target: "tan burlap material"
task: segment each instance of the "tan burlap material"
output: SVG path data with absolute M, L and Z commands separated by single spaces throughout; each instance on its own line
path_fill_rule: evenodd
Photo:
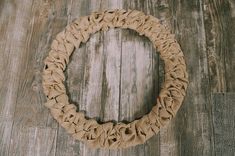
M 162 25 L 158 19 L 150 15 L 146 15 L 142 12 L 135 10 L 127 10 L 129 11 L 115 9 L 117 10 L 108 10 L 99 12 L 95 12 L 88 16 L 81 17 L 73 22 L 57 35 L 55 40 L 52 43 L 49 55 L 45 60 L 45 66 L 43 72 L 43 89 L 48 101 L 44 104 L 50 109 L 52 115 L 59 123 L 63 127 L 76 139 L 83 141 L 90 146 L 94 148 L 108 148 L 112 149 L 119 148 L 124 148 L 143 143 L 155 134 L 157 134 L 160 128 L 168 123 L 175 115 L 182 103 L 188 83 L 188 76 L 186 70 L 186 66 L 182 50 L 172 34 Z M 156 100 L 156 104 L 148 114 L 143 116 L 141 119 L 135 120 L 127 124 L 121 122 L 116 124 L 110 122 L 99 124 L 96 120 L 86 118 L 84 112 L 77 112 L 75 104 L 70 104 L 64 83 L 65 81 L 65 77 L 64 73 L 66 66 L 69 62 L 69 58 L 74 49 L 79 47 L 80 43 L 84 43 L 88 40 L 90 35 L 101 30 L 108 30 L 108 28 L 116 28 L 114 27 L 127 28 L 137 31 L 141 35 L 147 36 L 160 53 L 160 57 L 164 60 L 165 68 L 165 80 L 162 86 L 159 96 Z

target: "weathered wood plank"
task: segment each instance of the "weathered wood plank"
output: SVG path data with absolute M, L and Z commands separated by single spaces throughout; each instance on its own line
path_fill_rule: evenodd
M 157 92 L 156 87 L 158 87 L 158 79 L 157 75 L 158 67 L 158 55 L 154 54 L 155 50 L 152 45 L 152 44 L 146 37 L 140 36 L 135 32 L 131 30 L 123 30 L 122 37 L 122 63 L 121 72 L 120 109 L 120 119 L 122 120 L 131 121 L 142 116 L 150 111 L 152 107 L 156 102 Z M 133 147 L 120 151 L 120 155 L 149 155 L 151 154 L 158 155 L 159 151 L 159 144 L 158 140 L 160 135 L 156 135 L 144 144 Z M 150 2 L 146 3 L 143 1 L 123 1 L 123 5 L 124 9 L 136 9 L 148 13 L 153 12 L 152 7 Z
M 224 28 L 225 31 L 226 29 L 226 33 L 225 40 L 228 40 L 227 44 L 224 45 L 227 46 L 227 50 L 225 54 L 225 64 L 226 74 L 227 92 L 235 92 L 235 80 L 234 82 L 235 74 L 235 47 L 234 43 L 235 39 L 235 1 L 231 0 L 228 0 L 228 2 L 221 6 L 224 8 L 222 9 L 224 14 L 223 15 L 223 16 L 225 19 L 223 24 L 225 25 Z
M 234 11 L 235 7 L 235 2 L 227 0 L 225 1 L 221 0 L 215 1 L 206 0 L 204 7 L 204 12 L 206 36 L 207 49 L 208 57 L 209 69 L 211 88 L 213 92 L 219 92 L 230 91 L 230 92 L 235 90 L 235 85 L 233 81 L 231 81 L 234 77 L 235 64 L 234 45 L 233 43 L 235 38 L 234 32 L 235 28 L 234 23 L 235 25 L 235 15 Z
M 176 123 L 174 119 L 170 122 L 170 124 L 160 130 L 159 135 L 160 133 L 159 143 L 160 141 L 159 151 L 159 155 L 168 156 L 172 155 L 173 156 L 178 155 L 178 145 L 179 141 L 176 139 L 176 135 L 177 135 L 175 130 L 176 128 Z M 152 6 L 154 6 L 154 15 L 159 18 L 164 26 L 173 33 L 178 34 L 178 32 L 175 32 L 173 25 L 173 20 L 171 4 L 170 3 L 172 2 L 165 0 L 157 1 L 153 0 L 152 2 Z M 162 60 L 160 60 L 159 63 L 159 70 L 158 75 L 159 79 L 158 86 L 158 90 L 162 89 L 161 88 L 161 86 L 164 80 L 164 64 Z
M 68 89 L 71 99 L 71 102 L 74 102 L 79 108 L 79 110 L 85 111 L 87 116 L 92 118 L 95 117 L 99 117 L 101 109 L 101 104 L 100 106 L 101 99 L 103 68 L 103 44 L 102 46 L 103 37 L 101 33 L 91 36 L 91 37 L 86 44 L 82 44 L 79 49 L 75 50 L 71 58 L 71 61 L 68 67 L 67 72 L 68 77 L 67 81 Z M 76 141 L 63 130 L 63 128 L 59 127 L 59 132 L 57 146 L 57 155 L 89 155 L 95 155 L 96 151 L 90 149 L 82 143 L 78 141 Z M 69 7 L 68 14 L 70 14 L 68 23 L 77 17 L 86 15 L 90 14 L 91 7 L 100 6 L 100 1 L 93 3 L 83 0 L 85 1 L 72 1 Z
M 14 113 L 17 100 L 17 96 L 18 92 L 19 84 L 21 80 L 21 66 L 24 60 L 25 52 L 25 43 L 27 39 L 27 29 L 31 26 L 29 25 L 31 9 L 32 2 L 28 0 L 25 0 L 20 3 L 15 3 L 11 1 L 1 1 L 0 22 L 0 37 L 1 35 L 0 42 L 0 71 L 1 69 L 0 79 L 0 136 L 2 136 L 0 140 L 0 155 L 8 155 L 11 134 L 13 122 Z
M 235 47 L 234 43 L 235 39 L 235 1 L 231 0 L 229 0 L 229 4 L 227 7 L 230 9 L 224 9 L 224 10 L 226 13 L 225 17 L 228 17 L 226 21 L 224 22 L 228 24 L 226 30 L 227 28 L 227 32 L 228 36 L 227 35 L 228 41 L 228 52 L 227 52 L 225 57 L 226 69 L 226 80 L 228 85 L 227 86 L 227 91 L 230 92 L 235 92 L 235 84 L 234 80 L 235 76 Z
M 14 122 L 11 139 L 12 141 L 10 147 L 9 155 L 55 155 L 57 130 L 48 128 L 47 127 L 57 128 L 57 123 L 52 119 L 44 105 L 45 98 L 42 92 L 41 81 L 41 73 L 43 66 L 43 58 L 47 55 L 50 44 L 48 40 L 52 35 L 54 37 L 66 24 L 66 19 L 61 16 L 60 12 L 63 11 L 63 3 L 62 6 L 47 2 L 41 1 L 36 1 L 30 5 L 24 2 L 23 1 L 22 5 L 28 6 L 30 11 L 27 17 L 18 18 L 24 21 L 25 27 L 24 25 L 26 37 L 23 41 L 21 47 L 24 48 L 23 53 L 23 62 L 21 63 L 19 71 L 21 72 L 19 76 L 20 78 L 17 97 L 17 101 L 14 114 Z M 29 20 L 26 23 L 22 18 Z M 18 131 L 22 129 L 26 129 L 26 131 Z M 38 140 L 33 137 L 39 137 Z M 34 142 L 30 140 L 34 138 Z M 47 152 L 47 147 L 49 148 Z M 31 145 L 35 144 L 35 146 Z
M 41 77 L 41 73 L 43 68 L 43 59 L 47 54 L 50 46 L 48 42 L 48 36 L 54 35 L 47 32 L 51 30 L 50 26 L 51 22 L 46 15 L 44 9 L 43 16 L 41 10 L 41 6 L 45 6 L 45 3 L 37 1 L 37 2 L 33 3 L 30 8 L 31 12 L 27 14 L 31 16 L 26 18 L 30 20 L 25 23 L 29 26 L 26 28 L 27 32 L 27 36 L 25 40 L 21 46 L 25 49 L 23 55 L 23 61 L 19 69 L 21 72 L 19 76 L 20 78 L 17 97 L 17 101 L 14 114 L 14 127 L 21 126 L 21 125 L 33 127 L 46 127 L 48 126 L 53 127 L 57 127 L 54 120 L 52 121 L 47 109 L 46 110 L 44 104 L 45 98 L 42 89 L 41 83 L 42 83 Z M 56 24 L 59 28 L 59 23 L 63 26 L 61 20 Z M 54 34 L 57 33 L 55 27 Z M 40 16 L 37 15 L 40 14 Z
M 48 128 L 28 127 L 20 126 L 22 127 L 17 127 L 18 129 L 12 133 L 11 145 L 9 151 L 9 156 L 39 156 L 43 155 L 48 156 L 53 156 L 55 155 L 57 130 L 56 129 Z
M 118 29 L 111 29 L 106 32 L 102 33 L 103 35 L 103 51 L 104 55 L 103 62 L 103 74 L 102 87 L 101 108 L 100 115 L 101 121 L 119 121 L 119 113 L 120 95 L 121 67 L 122 59 L 121 61 L 122 49 L 122 45 L 121 40 L 122 30 Z M 122 0 L 104 0 L 106 1 L 101 1 L 100 9 L 122 8 Z M 120 153 L 119 152 L 118 150 L 96 150 L 99 151 L 97 154 L 99 156 L 116 156 Z
M 120 34 L 118 30 L 111 30 L 105 33 L 101 32 L 96 34 L 91 36 L 91 37 L 86 44 L 81 46 L 82 51 L 79 49 L 74 52 L 75 59 L 71 61 L 71 65 L 69 65 L 68 72 L 69 70 L 68 76 L 70 76 L 72 80 L 70 84 L 72 93 L 72 98 L 75 101 L 79 101 L 80 110 L 85 110 L 88 117 L 94 117 L 102 121 L 114 120 L 118 120 L 119 89 L 120 59 L 120 51 L 117 49 L 120 44 L 118 38 L 119 34 Z M 106 150 L 91 150 L 81 142 L 80 147 L 79 153 L 82 153 L 82 155 L 106 155 L 110 153 Z M 105 3 L 101 3 L 101 1 L 96 1 L 96 3 L 92 3 L 88 5 L 89 7 L 84 10 L 85 14 L 91 13 L 90 10 L 100 10 L 100 8 L 109 8 L 105 4 L 110 6 L 114 3 L 119 3 L 114 1 Z M 78 74 L 72 73 L 74 69 L 78 69 Z M 103 45 L 104 40 L 108 44 Z M 71 142 L 76 146 L 79 144 Z M 73 18 L 78 17 L 76 14 Z M 81 62 L 78 66 L 77 62 Z
M 222 1 L 214 1 L 206 0 L 204 6 L 204 16 L 205 24 L 206 40 L 207 56 L 208 58 L 209 76 L 212 92 L 221 92 L 226 91 L 226 85 L 227 87 L 226 81 L 225 72 L 225 57 L 227 48 L 225 43 L 229 40 L 224 39 L 226 34 L 226 30 L 224 29 L 224 25 L 225 25 L 223 16 L 220 15 L 224 13 L 222 12 L 223 6 L 221 5 Z M 217 10 L 222 10 L 220 11 Z
M 100 117 L 101 108 L 102 94 L 102 90 L 103 72 L 104 68 L 103 64 L 104 58 L 103 48 L 103 44 L 100 43 L 100 41 L 103 41 L 103 35 L 100 33 L 96 33 L 98 34 L 94 34 L 86 44 L 86 46 L 85 57 L 83 58 L 85 62 L 83 68 L 84 68 L 83 81 L 82 86 L 79 88 L 82 89 L 82 94 L 80 97 L 80 110 L 81 110 L 85 111 L 87 116 L 90 118 L 95 118 Z M 90 152 L 91 153 L 96 152 L 90 150 L 87 146 L 82 143 L 81 145 L 80 143 L 80 152 L 84 155 L 85 155 Z
M 158 96 L 153 94 L 153 66 L 152 62 L 153 53 L 150 41 L 143 37 L 138 36 L 138 34 L 134 32 L 129 30 L 125 30 L 123 34 L 122 45 L 122 56 L 121 81 L 120 113 L 120 120 L 132 121 L 133 120 L 140 117 L 149 112 L 151 108 L 154 104 L 152 96 Z M 140 145 L 121 151 L 122 155 L 144 155 L 145 152 L 148 153 L 148 144 L 143 144 L 145 145 Z
M 107 33 L 100 32 L 91 37 L 89 43 L 87 43 L 87 48 L 86 53 L 88 53 L 87 61 L 91 63 L 86 63 L 85 68 L 86 68 L 84 80 L 85 82 L 84 84 L 85 90 L 83 90 L 83 99 L 87 100 L 82 102 L 85 104 L 86 110 L 89 117 L 95 117 L 101 121 L 118 120 L 119 89 L 120 67 L 120 57 L 121 51 L 119 47 L 120 43 L 119 38 L 119 31 L 109 30 Z M 90 154 L 95 155 L 109 155 L 109 150 L 93 150 L 89 149 L 89 147 L 82 145 L 81 150 L 85 156 Z M 105 5 L 112 5 L 113 3 L 117 3 L 116 1 L 108 2 L 101 3 L 101 1 L 97 1 L 98 5 L 92 4 L 91 2 L 90 9 L 93 10 L 100 10 L 101 8 L 105 9 L 109 8 Z M 116 151 L 111 154 L 116 156 Z
M 217 93 L 213 94 L 213 119 L 214 137 L 215 155 L 223 155 L 230 156 L 234 155 L 235 151 L 235 146 L 234 148 L 235 142 L 235 130 L 234 132 L 235 126 L 235 122 L 234 124 L 235 118 L 235 113 L 234 115 L 235 109 L 234 105 L 235 103 L 235 93 Z
M 80 48 L 75 50 L 71 57 L 70 56 L 71 61 L 68 66 L 66 72 L 66 78 L 67 76 L 66 84 L 68 92 L 68 94 L 70 98 L 70 102 L 76 104 L 81 110 L 81 105 L 79 100 L 83 93 L 82 87 L 84 74 L 84 70 L 85 60 L 84 61 L 86 48 L 83 44 Z M 57 156 L 63 156 L 82 155 L 82 153 L 80 153 L 80 143 L 79 141 L 75 141 L 60 125 L 58 128 L 57 144 L 56 153 Z M 66 2 L 66 4 L 63 8 L 67 10 L 65 11 L 63 16 L 67 15 L 66 19 L 67 23 L 68 24 L 73 21 L 76 17 L 87 15 L 88 11 L 87 12 L 89 1 L 81 0 L 79 1 L 72 1 Z M 63 26 L 60 31 L 65 28 Z
M 7 119 L 2 119 L 4 118 L 0 119 L 0 139 L 1 137 L 0 142 L 0 155 L 4 155 L 2 156 L 8 155 L 10 145 L 10 141 L 12 128 L 13 122 L 12 120 L 8 121 L 5 120 Z
M 213 140 L 211 120 L 212 120 L 211 113 L 210 85 L 209 80 L 207 59 L 206 50 L 205 34 L 203 16 L 203 1 L 199 0 L 200 1 L 176 1 L 178 2 L 171 1 L 169 4 L 170 11 L 172 15 L 171 19 L 172 23 L 171 28 L 180 44 L 184 53 L 189 74 L 189 79 L 190 83 L 187 91 L 187 95 L 181 108 L 175 118 L 165 130 L 161 131 L 161 150 L 161 155 L 188 155 L 190 152 L 190 155 L 213 155 Z M 171 146 L 167 146 L 169 143 Z M 166 147 L 169 148 L 167 151 Z M 163 143 L 162 141 L 163 136 Z

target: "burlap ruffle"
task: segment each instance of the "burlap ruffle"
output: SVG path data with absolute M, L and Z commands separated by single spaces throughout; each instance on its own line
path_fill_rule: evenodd
M 59 123 L 63 127 L 76 139 L 83 141 L 92 147 L 97 148 L 124 148 L 144 143 L 148 139 L 159 131 L 160 128 L 168 123 L 176 113 L 181 105 L 185 94 L 188 83 L 188 77 L 184 57 L 181 49 L 174 37 L 163 25 L 161 25 L 158 19 L 150 15 L 146 15 L 142 12 L 135 10 L 119 10 L 109 10 L 93 13 L 89 16 L 82 17 L 76 20 L 69 25 L 61 32 L 57 35 L 55 40 L 52 43 L 49 55 L 45 60 L 45 66 L 43 72 L 43 88 L 47 98 L 47 102 L 45 104 L 50 110 L 52 115 Z M 100 124 L 95 120 L 85 118 L 84 113 L 76 111 L 76 106 L 70 103 L 66 94 L 66 89 L 64 85 L 65 77 L 63 72 L 69 62 L 69 57 L 74 50 L 74 48 L 78 48 L 81 42 L 85 43 L 91 34 L 95 33 L 98 31 L 116 27 L 133 29 L 141 35 L 144 35 L 148 37 L 160 53 L 160 57 L 164 60 L 165 66 L 165 81 L 156 102 L 156 104 L 152 109 L 149 114 L 145 115 L 139 120 L 135 120 L 127 124 L 121 123 L 114 124 L 111 122 Z

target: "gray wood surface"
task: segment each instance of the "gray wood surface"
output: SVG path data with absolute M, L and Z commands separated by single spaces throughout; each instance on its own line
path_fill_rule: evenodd
M 131 0 L 61 0 L 57 1 L 45 0 L 0 0 L 0 126 L 0 156 L 80 156 L 156 156 L 199 155 L 208 156 L 218 155 L 233 156 L 235 152 L 235 118 L 234 114 L 235 100 L 235 0 Z M 160 19 L 164 25 L 174 33 L 184 52 L 189 74 L 190 82 L 186 97 L 182 106 L 177 115 L 168 126 L 164 128 L 156 135 L 142 145 L 121 150 L 90 149 L 82 143 L 73 139 L 53 120 L 48 111 L 43 105 L 45 98 L 42 91 L 41 80 L 41 74 L 43 66 L 43 59 L 47 56 L 50 45 L 56 34 L 77 17 L 87 15 L 94 11 L 110 8 L 137 9 Z M 66 71 L 66 84 L 70 99 L 74 103 L 90 117 L 102 122 L 109 121 L 130 121 L 143 115 L 150 111 L 161 88 L 161 84 L 164 80 L 164 64 L 148 39 L 130 30 L 112 29 L 106 32 L 100 32 L 92 35 L 86 44 L 82 44 L 79 49 L 76 49 L 71 57 L 71 61 Z
M 213 116 L 213 122 L 214 136 L 214 140 L 215 154 L 218 155 L 234 155 L 235 151 L 234 144 L 235 146 L 235 130 L 234 132 L 235 126 L 235 106 L 234 108 L 235 100 L 235 93 L 215 93 L 213 97 L 213 110 L 212 108 Z

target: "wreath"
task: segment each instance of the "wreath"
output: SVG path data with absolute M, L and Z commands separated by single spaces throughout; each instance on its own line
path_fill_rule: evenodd
M 81 17 L 75 20 L 56 36 L 51 45 L 51 49 L 48 55 L 44 61 L 43 78 L 43 89 L 47 99 L 45 106 L 49 108 L 52 115 L 62 127 L 76 139 L 84 142 L 94 148 L 108 148 L 112 149 L 119 148 L 125 148 L 139 144 L 143 144 L 147 140 L 154 135 L 158 133 L 160 128 L 168 123 L 175 116 L 183 101 L 188 83 L 188 75 L 186 70 L 186 66 L 183 53 L 173 34 L 172 34 L 162 25 L 158 19 L 153 16 L 144 14 L 143 12 L 135 10 L 123 10 L 116 9 L 114 10 L 107 10 L 99 12 L 94 12 L 88 16 Z M 90 119 L 86 118 L 84 112 L 77 111 L 77 107 L 69 102 L 69 100 L 64 83 L 65 81 L 65 77 L 64 73 L 66 66 L 69 62 L 69 58 L 75 48 L 78 48 L 81 43 L 86 43 L 90 35 L 101 30 L 107 31 L 110 28 L 118 28 L 128 28 L 136 31 L 141 35 L 147 36 L 159 52 L 161 58 L 164 62 L 165 66 L 165 74 L 164 79 L 165 79 L 155 105 L 149 113 L 129 123 L 125 123 L 119 122 L 115 124 L 111 122 L 107 122 L 102 124 L 98 123 L 95 119 Z

